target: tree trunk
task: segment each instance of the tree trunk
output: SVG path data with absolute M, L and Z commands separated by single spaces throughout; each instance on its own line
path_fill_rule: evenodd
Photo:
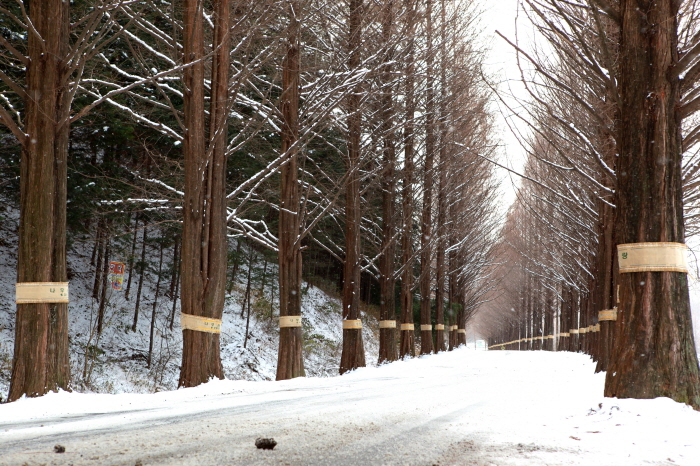
M 134 232 L 132 240 L 131 252 L 129 256 L 128 263 L 129 279 L 128 277 L 125 293 L 125 300 L 129 300 L 134 267 L 133 269 L 135 250 L 137 241 L 138 225 L 139 216 L 136 213 L 134 221 Z
M 190 315 L 221 320 L 223 315 L 227 261 L 225 180 L 226 174 L 227 119 L 229 110 L 228 79 L 230 60 L 230 2 L 223 0 L 213 1 L 213 43 L 215 48 L 211 68 L 211 95 L 208 116 L 205 107 L 204 18 L 203 2 L 196 0 L 184 0 L 184 63 L 195 63 L 184 70 L 184 125 L 186 129 L 183 145 L 185 164 L 185 195 L 183 213 L 182 263 L 181 280 L 181 313 Z M 223 378 L 223 369 L 220 356 L 220 334 L 183 329 L 183 356 L 178 386 L 190 387 L 201 384 L 213 377 Z M 204 124 L 209 121 L 208 135 Z
M 241 317 L 246 316 L 246 324 L 244 338 L 244 342 L 243 347 L 246 348 L 247 346 L 249 328 L 251 308 L 251 303 L 252 273 L 253 263 L 255 258 L 252 247 L 251 248 L 249 254 L 247 277 L 246 287 L 244 295 L 244 300 L 242 308 Z
M 69 52 L 69 4 L 60 0 L 31 1 L 29 13 L 36 34 L 28 33 L 25 111 L 25 138 L 22 142 L 20 189 L 20 218 L 17 275 L 17 282 L 66 282 L 66 214 L 67 178 L 66 173 L 69 127 L 70 95 L 66 89 L 65 58 Z M 68 355 L 68 304 L 48 303 L 17 304 L 14 353 L 8 401 L 14 401 L 23 395 L 38 396 L 59 388 L 68 389 L 70 378 Z
M 172 296 L 172 305 L 169 323 L 169 329 L 172 331 L 174 327 L 175 314 L 176 312 L 179 290 L 180 283 L 179 279 L 179 272 L 180 268 L 178 259 L 178 264 L 175 273 L 178 273 L 178 279 L 175 286 L 174 292 Z
M 553 291 L 549 289 L 546 289 L 546 299 L 545 308 L 546 306 L 545 323 L 546 327 L 545 334 L 547 337 L 545 350 L 550 351 L 554 351 L 554 334 L 556 314 L 554 309 L 553 300 Z
M 466 308 L 466 303 L 464 300 L 463 294 L 460 294 L 460 309 L 458 313 L 457 323 L 458 327 L 456 343 L 456 346 L 461 346 L 466 345 L 466 318 L 465 314 Z
M 301 6 L 299 0 L 289 0 L 289 24 L 287 32 L 287 52 L 282 65 L 283 93 L 281 97 L 282 131 L 282 152 L 290 159 L 281 167 L 278 252 L 280 301 L 280 317 L 293 316 L 301 316 L 302 257 L 300 239 L 300 198 L 298 176 L 299 150 L 298 146 L 299 132 L 300 55 L 300 22 Z M 280 334 L 276 380 L 289 379 L 305 375 L 302 351 L 303 330 L 301 326 L 283 326 L 280 319 Z
M 147 367 L 150 368 L 152 363 L 155 331 L 155 326 L 157 314 L 157 305 L 159 296 L 161 279 L 163 258 L 163 243 L 161 238 L 159 256 L 158 276 L 155 288 L 155 294 L 152 306 L 152 309 L 149 338 L 149 347 L 147 359 Z
M 393 50 L 386 50 L 384 71 L 381 76 L 383 87 L 381 108 L 382 114 L 382 134 L 384 138 L 383 154 L 384 164 L 382 179 L 382 253 L 379 260 L 380 280 L 380 321 L 396 321 L 395 298 L 395 233 L 396 223 L 394 206 L 396 191 L 395 167 L 396 161 L 396 146 L 394 130 L 394 113 L 393 90 L 389 87 L 392 80 L 393 68 L 391 64 L 394 58 Z M 396 328 L 387 327 L 380 327 L 379 350 L 379 363 L 396 360 L 398 357 L 396 343 Z M 388 0 L 384 6 L 384 15 L 382 19 L 382 34 L 384 47 L 389 47 L 393 32 L 394 10 L 394 0 Z
M 244 293 L 243 300 L 241 307 L 240 318 L 244 318 L 246 310 L 246 303 L 249 302 L 248 297 L 250 296 L 251 286 L 251 279 L 254 257 L 254 251 L 251 243 L 248 255 L 248 264 L 246 278 L 246 285 Z
M 600 205 L 601 218 L 598 250 L 601 258 L 598 262 L 598 269 L 597 279 L 600 283 L 600 310 L 612 310 L 615 305 L 613 295 L 614 233 L 614 211 L 611 206 L 601 201 Z M 607 371 L 609 366 L 614 334 L 614 321 L 599 321 L 601 331 L 597 334 L 598 340 L 598 358 L 596 372 Z
M 432 265 L 432 221 L 433 171 L 435 148 L 435 105 L 433 56 L 432 25 L 432 0 L 426 0 L 426 53 L 426 71 L 427 87 L 426 91 L 425 124 L 426 129 L 425 158 L 423 177 L 423 195 L 421 237 L 421 268 L 420 283 L 421 305 L 421 354 L 429 354 L 433 352 L 433 341 L 431 303 Z
M 447 302 L 448 322 L 450 325 L 450 330 L 448 336 L 448 350 L 451 351 L 456 348 L 456 340 L 457 331 L 455 327 L 457 323 L 457 318 L 454 308 L 454 294 L 455 290 L 454 279 L 454 272 L 447 273 Z M 447 267 L 449 271 L 451 268 L 452 258 L 450 254 L 446 257 L 450 262 Z
M 95 243 L 96 256 L 95 267 L 95 272 L 93 284 L 92 297 L 95 301 L 99 299 L 100 285 L 101 284 L 100 280 L 103 273 L 103 269 L 105 246 L 105 233 L 104 218 L 100 218 L 97 223 L 97 227 Z
M 412 239 L 413 221 L 413 202 L 414 146 L 415 130 L 414 125 L 415 103 L 415 66 L 414 62 L 415 50 L 415 38 L 416 7 L 412 2 L 408 2 L 407 24 L 408 36 L 408 54 L 405 66 L 405 104 L 404 151 L 403 185 L 402 190 L 402 263 L 403 270 L 401 281 L 401 324 L 407 326 L 412 326 L 414 322 L 413 317 L 413 243 Z M 401 359 L 414 356 L 414 342 L 415 334 L 413 329 L 407 327 L 401 329 L 400 354 Z
M 175 297 L 178 280 L 179 262 L 179 252 L 180 238 L 176 236 L 174 243 L 173 259 L 171 269 L 171 277 L 170 281 L 169 290 L 167 296 L 174 301 Z
M 101 278 L 100 281 L 100 290 L 97 325 L 97 333 L 101 335 L 103 328 L 104 316 L 106 305 L 106 297 L 107 289 L 112 287 L 109 281 L 110 255 L 110 241 L 105 233 L 104 243 L 105 241 L 104 258 L 104 264 L 100 274 Z
M 440 51 L 440 98 L 438 128 L 438 132 L 440 136 L 438 170 L 439 174 L 437 201 L 438 210 L 437 231 L 438 238 L 436 256 L 436 322 L 437 326 L 436 335 L 436 352 L 446 351 L 445 332 L 440 326 L 446 325 L 444 309 L 446 277 L 446 259 L 447 237 L 448 231 L 446 227 L 447 209 L 447 190 L 449 165 L 448 154 L 447 96 L 447 72 L 448 58 L 447 47 L 441 46 Z M 441 17 L 440 34 L 440 42 L 444 45 L 447 40 L 447 28 L 445 0 L 441 0 L 440 13 Z
M 345 216 L 346 224 L 346 248 L 342 304 L 342 312 L 343 320 L 360 320 L 359 304 L 360 300 L 361 243 L 360 228 L 361 215 L 360 198 L 360 165 L 361 131 L 360 96 L 361 89 L 357 86 L 347 99 L 348 113 L 348 152 L 346 166 L 347 171 Z M 343 344 L 339 372 L 341 374 L 365 365 L 365 358 L 361 328 L 343 328 Z M 349 71 L 356 72 L 360 66 L 362 43 L 363 0 L 350 0 L 349 31 Z
M 136 302 L 135 302 L 133 322 L 131 327 L 132 331 L 136 331 L 140 309 L 140 304 L 142 292 L 144 276 L 146 261 L 146 253 L 147 235 L 148 229 L 144 220 L 141 257 L 139 264 L 139 281 L 137 289 Z
M 679 111 L 680 92 L 678 79 L 669 79 L 669 73 L 678 61 L 677 26 L 678 0 L 648 0 L 643 13 L 638 0 L 620 0 L 621 26 L 619 89 L 621 100 L 618 169 L 618 188 L 616 192 L 616 240 L 622 243 L 657 242 L 684 242 L 681 164 L 681 121 Z M 700 380 L 691 323 L 687 274 L 679 272 L 634 272 L 619 274 L 620 301 L 616 332 L 617 339 L 606 376 L 605 396 L 624 398 L 645 398 L 668 397 L 700 409 Z

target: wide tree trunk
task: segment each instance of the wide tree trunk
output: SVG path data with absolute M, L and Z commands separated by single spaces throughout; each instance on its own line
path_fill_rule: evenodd
M 360 319 L 360 279 L 361 265 L 360 246 L 361 242 L 360 231 L 361 212 L 360 201 L 360 155 L 361 137 L 360 90 L 357 86 L 347 99 L 348 115 L 348 152 L 346 164 L 347 173 L 345 218 L 346 224 L 346 249 L 342 304 L 342 320 L 356 321 Z M 356 368 L 365 366 L 365 357 L 362 336 L 362 329 L 344 323 L 342 352 L 340 366 L 340 374 Z M 352 0 L 348 3 L 350 7 L 349 22 L 349 70 L 356 71 L 360 68 L 362 38 L 363 0 Z
M 184 123 L 186 130 L 183 145 L 185 161 L 185 196 L 183 209 L 181 314 L 220 320 L 222 319 L 225 290 L 227 252 L 225 191 L 228 100 L 228 84 L 230 29 L 230 6 L 227 0 L 214 1 L 214 25 L 213 38 L 215 47 L 211 69 L 211 94 L 208 119 L 205 106 L 204 19 L 203 2 L 199 0 L 184 0 L 184 63 L 194 63 L 184 69 Z M 183 354 L 179 386 L 197 386 L 213 377 L 224 378 L 220 354 L 220 334 L 183 328 Z M 209 123 L 208 135 L 206 125 L 207 119 Z
M 300 232 L 300 201 L 297 164 L 299 151 L 297 145 L 299 136 L 298 119 L 299 97 L 300 55 L 299 35 L 300 29 L 300 5 L 298 0 L 289 0 L 289 22 L 287 34 L 287 53 L 283 61 L 282 80 L 281 112 L 283 123 L 281 134 L 282 151 L 289 159 L 281 168 L 278 257 L 279 265 L 280 309 L 280 334 L 276 380 L 283 380 L 305 375 L 302 353 L 301 301 L 302 259 L 299 236 Z M 283 319 L 289 316 L 298 316 L 298 319 Z
M 618 243 L 663 242 L 684 242 L 681 165 L 680 102 L 679 79 L 669 79 L 669 72 L 678 62 L 677 30 L 678 0 L 620 0 L 621 28 L 619 88 L 621 100 L 619 132 L 618 187 L 616 194 L 616 239 Z M 616 327 L 616 342 L 606 376 L 605 396 L 625 398 L 645 398 L 668 397 L 700 409 L 700 380 L 691 323 L 687 275 L 680 272 L 652 271 L 619 274 L 620 296 L 619 313 Z
M 69 4 L 60 0 L 31 1 L 29 13 L 35 33 L 28 33 L 25 109 L 24 119 L 26 136 L 22 142 L 20 189 L 20 218 L 17 281 L 21 283 L 52 282 L 66 282 L 66 173 L 69 127 L 68 119 L 70 98 L 67 87 L 65 59 L 69 52 Z M 17 305 L 14 352 L 9 397 L 10 402 L 24 396 L 38 396 L 59 388 L 68 389 L 70 377 L 68 355 L 68 308 L 66 303 L 31 303 Z

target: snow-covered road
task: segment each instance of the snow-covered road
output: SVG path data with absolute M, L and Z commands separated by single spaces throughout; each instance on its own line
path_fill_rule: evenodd
M 341 377 L 273 382 L 212 381 L 203 387 L 148 395 L 98 395 L 62 393 L 0 405 L 0 464 L 5 465 L 250 465 L 453 465 L 700 465 L 700 414 L 667 399 L 647 400 L 603 399 L 602 394 L 603 374 L 593 375 L 593 365 L 585 355 L 541 352 L 473 351 L 462 349 L 453 352 L 359 370 Z M 272 451 L 257 450 L 254 445 L 256 437 L 274 437 L 279 445 Z M 54 445 L 65 446 L 65 453 L 54 453 Z

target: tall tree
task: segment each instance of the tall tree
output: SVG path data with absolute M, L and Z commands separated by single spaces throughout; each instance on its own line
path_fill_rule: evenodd
M 187 65 L 184 70 L 184 125 L 186 129 L 183 144 L 185 164 L 185 188 L 183 214 L 181 293 L 181 313 L 188 319 L 193 316 L 197 327 L 202 328 L 203 321 L 220 325 L 223 313 L 227 257 L 226 226 L 226 165 L 227 121 L 229 110 L 228 79 L 230 63 L 230 6 L 228 0 L 215 0 L 213 7 L 213 44 L 210 86 L 207 82 L 205 56 L 205 13 L 203 0 L 184 0 L 183 19 L 183 62 Z M 220 334 L 215 331 L 204 331 L 183 327 L 183 353 L 179 386 L 196 386 L 214 377 L 223 378 L 223 369 L 220 357 Z M 211 88 L 208 110 L 205 106 L 206 88 Z
M 406 6 L 408 10 L 406 24 L 408 42 L 406 55 L 404 84 L 405 88 L 405 109 L 403 135 L 404 159 L 401 199 L 402 199 L 402 233 L 401 246 L 402 250 L 401 299 L 401 317 L 400 358 L 410 357 L 414 355 L 413 284 L 413 208 L 415 133 L 415 124 L 414 120 L 416 107 L 415 96 L 415 34 L 417 18 L 417 8 L 413 0 L 409 0 Z
M 288 0 L 289 23 L 287 31 L 287 51 L 282 64 L 282 93 L 280 107 L 282 118 L 282 153 L 288 160 L 281 167 L 278 256 L 279 265 L 280 315 L 280 331 L 277 373 L 277 380 L 288 379 L 305 375 L 302 354 L 301 299 L 302 264 L 300 228 L 300 199 L 298 175 L 299 139 L 298 121 L 300 82 L 300 22 L 301 6 L 299 0 Z
M 437 203 L 438 212 L 437 217 L 436 278 L 436 343 L 435 352 L 446 351 L 445 332 L 445 315 L 444 311 L 446 276 L 446 255 L 447 241 L 446 234 L 447 230 L 445 224 L 447 216 L 447 187 L 449 165 L 447 154 L 448 145 L 447 98 L 447 69 L 448 65 L 447 34 L 447 16 L 445 0 L 441 0 L 440 11 L 440 48 L 440 85 L 439 118 L 437 124 L 437 130 L 440 137 L 439 148 Z
M 19 283 L 36 283 L 67 282 L 66 267 L 66 236 L 67 160 L 71 97 L 69 87 L 69 52 L 70 5 L 60 0 L 30 2 L 27 20 L 33 26 L 28 32 L 26 57 L 18 57 L 26 65 L 26 88 L 19 93 L 24 97 L 24 129 L 12 131 L 22 144 L 20 186 L 20 215 L 17 279 Z M 68 389 L 70 377 L 68 354 L 68 307 L 66 303 L 35 302 L 17 305 L 14 354 L 9 397 L 10 402 L 24 395 L 37 396 L 58 388 Z M 10 116 L 3 112 L 2 122 L 13 129 Z
M 620 0 L 618 20 L 621 28 L 619 77 L 620 117 L 618 144 L 618 188 L 616 192 L 616 240 L 620 243 L 665 242 L 684 243 L 684 233 L 681 165 L 680 80 L 672 72 L 679 62 L 677 29 L 679 1 L 675 0 Z M 617 323 L 617 340 L 606 377 L 605 396 L 641 398 L 668 397 L 700 409 L 700 381 L 697 357 L 692 333 L 687 274 L 675 271 L 644 271 L 619 274 L 620 312 Z
M 365 358 L 361 327 L 359 306 L 360 297 L 361 246 L 360 223 L 361 219 L 360 190 L 360 174 L 361 124 L 362 120 L 361 107 L 360 82 L 347 97 L 347 153 L 346 164 L 345 207 L 346 239 L 342 304 L 343 330 L 343 345 L 340 366 L 340 374 L 365 365 Z M 363 0 L 350 0 L 348 43 L 349 56 L 348 69 L 355 72 L 360 69 L 362 46 Z
M 433 350 L 431 303 L 432 267 L 432 241 L 433 180 L 434 174 L 433 169 L 436 146 L 435 121 L 436 107 L 435 102 L 433 32 L 433 0 L 426 0 L 425 16 L 426 20 L 426 81 L 427 79 L 425 110 L 425 156 L 423 176 L 423 194 L 421 232 L 421 273 L 420 277 L 421 311 L 421 354 L 431 354 Z
M 395 284 L 396 217 L 395 212 L 396 178 L 396 141 L 394 125 L 394 103 L 393 88 L 390 84 L 393 80 L 394 69 L 393 65 L 395 47 L 392 43 L 392 36 L 394 28 L 394 0 L 386 0 L 383 5 L 384 13 L 381 19 L 382 23 L 382 43 L 385 48 L 384 65 L 380 78 L 382 83 L 381 90 L 381 103 L 383 146 L 383 166 L 381 186 L 382 196 L 382 233 L 381 252 L 379 268 L 380 294 L 380 325 L 379 362 L 392 361 L 397 359 L 396 335 Z

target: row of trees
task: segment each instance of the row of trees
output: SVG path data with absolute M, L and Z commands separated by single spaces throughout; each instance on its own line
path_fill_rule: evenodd
M 596 357 L 599 370 L 607 370 L 605 396 L 644 398 L 666 396 L 700 409 L 700 381 L 691 323 L 686 273 L 661 271 L 618 273 L 616 244 L 659 242 L 682 243 L 697 230 L 697 95 L 700 75 L 696 1 L 637 0 L 595 0 L 574 3 L 545 0 L 523 0 L 522 7 L 545 41 L 542 49 L 527 51 L 515 44 L 524 70 L 531 65 L 535 71 L 522 77 L 534 103 L 521 117 L 531 125 L 526 145 L 529 156 L 517 202 L 509 213 L 499 250 L 508 260 L 502 292 L 500 309 L 489 328 L 492 344 L 512 342 L 510 348 L 584 350 Z M 579 334 L 579 328 L 597 330 L 601 331 Z
M 301 316 L 302 250 L 328 263 L 342 264 L 342 316 L 345 321 L 340 373 L 365 365 L 358 312 L 362 290 L 378 282 L 381 320 L 380 362 L 413 355 L 413 324 L 420 321 L 421 353 L 445 349 L 445 325 L 452 329 L 450 346 L 465 342 L 464 327 L 493 283 L 488 271 L 495 228 L 492 166 L 479 156 L 493 152 L 487 90 L 481 79 L 483 54 L 478 47 L 477 13 L 470 1 L 420 0 L 362 0 L 334 1 L 270 0 L 262 2 L 185 0 L 173 3 L 154 0 L 109 0 L 66 3 L 59 1 L 11 2 L 0 7 L 0 121 L 18 145 L 2 152 L 11 167 L 19 163 L 18 178 L 8 177 L 6 186 L 19 186 L 21 215 L 19 238 L 18 282 L 67 282 L 66 243 L 78 235 L 93 235 L 106 257 L 113 237 L 141 230 L 145 246 L 147 230 L 171 223 L 174 270 L 172 284 L 179 276 L 182 314 L 221 321 L 226 287 L 228 236 L 243 237 L 278 254 L 281 317 Z M 69 386 L 67 305 L 54 303 L 17 304 L 15 351 L 9 400 Z M 217 334 L 184 329 L 180 386 L 192 386 L 223 375 Z M 304 375 L 300 326 L 281 326 L 277 378 L 282 379 Z

